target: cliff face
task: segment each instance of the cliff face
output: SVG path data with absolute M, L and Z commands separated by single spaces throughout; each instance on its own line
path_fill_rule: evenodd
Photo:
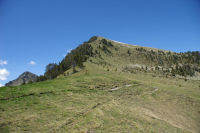
M 30 72 L 25 72 L 22 74 L 16 79 L 7 83 L 7 84 L 4 85 L 7 86 L 16 86 L 29 83 L 31 82 L 35 82 L 37 79 L 37 75 L 34 74 Z

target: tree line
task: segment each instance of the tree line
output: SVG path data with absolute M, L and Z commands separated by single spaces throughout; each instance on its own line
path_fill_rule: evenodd
M 38 81 L 42 81 L 50 79 L 54 79 L 55 78 L 59 75 L 63 73 L 71 68 L 75 69 L 76 66 L 83 67 L 83 62 L 84 62 L 89 58 L 87 57 L 93 56 L 93 49 L 91 45 L 87 42 L 84 42 L 84 43 L 80 45 L 75 49 L 73 50 L 69 53 L 67 55 L 62 61 L 57 64 L 55 63 L 51 63 L 46 66 L 46 69 L 44 75 L 39 76 L 37 80 Z

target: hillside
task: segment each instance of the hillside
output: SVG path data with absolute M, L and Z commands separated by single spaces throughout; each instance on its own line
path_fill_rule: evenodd
M 170 76 L 187 79 L 200 80 L 200 52 L 198 51 L 179 53 L 152 48 L 143 47 L 139 46 L 126 44 L 106 39 L 107 38 L 93 36 L 89 41 L 85 42 L 72 51 L 58 64 L 54 64 L 52 68 L 47 70 L 43 76 L 39 80 L 39 81 L 56 78 L 58 75 L 62 74 L 66 71 L 77 66 L 84 68 L 83 62 L 89 61 L 94 64 L 98 65 L 98 67 L 102 67 L 106 70 L 121 72 L 125 72 L 134 73 L 139 72 L 159 74 L 166 76 Z
M 114 132 L 144 132 L 189 133 L 196 133 L 200 132 L 200 95 L 199 66 L 200 62 L 199 57 L 199 52 L 176 53 L 167 51 L 125 44 L 100 37 L 92 37 L 89 41 L 85 42 L 66 56 L 60 63 L 48 65 L 45 74 L 38 78 L 38 82 L 19 86 L 4 87 L 0 88 L 0 132 L 76 132 L 78 133 L 83 132 L 87 133 Z

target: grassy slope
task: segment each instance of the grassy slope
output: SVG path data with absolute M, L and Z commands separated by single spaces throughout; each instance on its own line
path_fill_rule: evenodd
M 86 63 L 86 68 L 82 71 L 68 77 L 60 76 L 58 79 L 36 83 L 15 87 L 5 87 L 0 89 L 0 131 L 23 132 L 85 132 L 89 131 L 98 132 L 168 132 L 199 132 L 200 122 L 200 90 L 198 81 L 186 81 L 179 79 L 175 79 L 156 77 L 150 76 L 152 75 L 119 73 L 109 71 L 105 71 L 90 63 Z M 110 89 L 118 87 L 120 89 L 111 91 Z
M 99 38 L 95 41 L 90 43 L 93 47 L 94 51 L 96 50 L 100 52 L 101 56 L 101 58 L 97 57 L 99 56 L 97 54 L 96 57 L 91 58 L 93 62 L 99 64 L 98 68 L 99 67 L 103 67 L 105 71 L 106 70 L 108 69 L 112 71 L 121 71 L 126 67 L 130 67 L 135 64 L 148 66 L 150 67 L 159 65 L 156 63 L 146 59 L 145 56 L 145 52 L 143 55 L 142 52 L 137 51 L 136 48 L 143 48 L 149 51 L 151 50 L 158 51 L 158 49 L 152 48 L 144 47 L 133 45 L 119 43 L 112 41 L 113 47 L 107 47 L 111 54 L 107 53 L 97 47 L 101 46 L 102 49 L 103 44 L 99 42 L 104 38 L 100 37 L 97 37 Z M 128 51 L 129 50 L 131 54 L 129 56 Z M 168 51 L 160 50 L 161 51 L 167 52 Z M 109 42 L 110 40 L 105 39 Z
M 158 74 L 141 72 L 132 74 L 127 72 L 122 72 L 123 67 L 129 64 L 151 64 L 142 57 L 135 57 L 134 49 L 138 46 L 132 46 L 115 43 L 113 48 L 108 48 L 113 54 L 109 55 L 98 49 L 98 44 L 92 43 L 94 50 L 100 51 L 102 59 L 96 57 L 92 57 L 84 64 L 85 68 L 78 73 L 70 75 L 73 70 L 68 70 L 69 76 L 60 75 L 57 79 L 36 83 L 13 87 L 6 87 L 0 88 L 0 132 L 73 132 L 160 132 L 192 132 L 196 133 L 200 132 L 200 82 L 189 80 L 187 82 L 181 79 L 169 77 L 167 78 Z M 133 52 L 129 57 L 127 53 L 128 48 Z M 114 48 L 118 48 L 117 52 Z

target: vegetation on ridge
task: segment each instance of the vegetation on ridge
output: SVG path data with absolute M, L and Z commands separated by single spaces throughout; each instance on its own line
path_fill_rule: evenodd
M 43 76 L 38 77 L 38 81 L 41 81 L 49 79 L 53 79 L 62 74 L 69 69 L 73 68 L 73 72 L 76 72 L 76 67 L 84 68 L 83 63 L 89 59 L 96 58 L 97 62 L 106 62 L 107 58 L 122 58 L 119 60 L 127 60 L 127 63 L 141 64 L 142 66 L 140 69 L 143 71 L 149 70 L 161 71 L 165 75 L 169 75 L 173 76 L 178 75 L 186 77 L 189 76 L 195 76 L 196 73 L 200 73 L 200 52 L 198 51 L 187 52 L 181 53 L 177 53 L 168 51 L 158 50 L 149 49 L 144 47 L 132 47 L 124 45 L 127 52 L 123 53 L 122 48 L 118 47 L 121 46 L 115 42 L 100 37 L 94 36 L 89 39 L 89 41 L 85 42 L 69 53 L 67 55 L 60 63 L 56 64 L 51 63 L 46 67 L 46 71 Z M 133 72 L 135 68 L 128 68 L 125 63 L 122 67 L 127 68 L 121 71 L 126 71 Z M 116 62 L 112 62 L 114 67 Z M 107 65 L 110 63 L 107 61 Z M 104 64 L 104 68 L 105 66 L 106 64 Z
M 73 50 L 69 53 L 67 55 L 59 64 L 51 64 L 53 63 L 48 64 L 46 68 L 46 73 L 45 71 L 44 76 L 40 76 L 38 79 L 38 81 L 42 81 L 48 79 L 53 79 L 57 77 L 59 75 L 63 73 L 73 67 L 74 69 L 76 66 L 83 67 L 83 62 L 85 62 L 88 58 L 89 56 L 93 56 L 92 48 L 90 44 L 86 43 L 83 43 L 83 44 L 79 46 L 75 49 Z M 48 68 L 51 67 L 51 69 Z

